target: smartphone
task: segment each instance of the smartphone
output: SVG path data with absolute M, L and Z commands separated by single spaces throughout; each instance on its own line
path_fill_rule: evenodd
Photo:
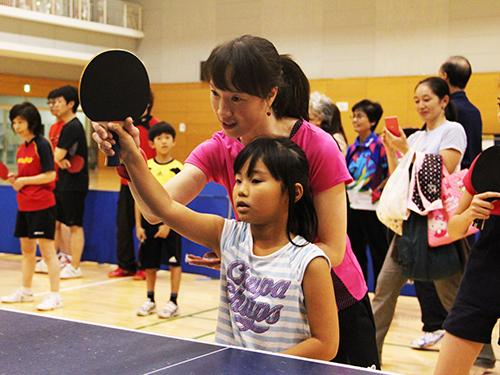
M 398 137 L 402 136 L 401 135 L 399 128 L 397 117 L 398 116 L 392 116 L 390 117 L 385 117 L 385 125 L 388 130 L 394 135 Z

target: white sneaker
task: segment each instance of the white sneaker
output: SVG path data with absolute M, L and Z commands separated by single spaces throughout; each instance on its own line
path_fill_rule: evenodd
M 445 331 L 446 330 L 435 330 L 437 331 L 429 332 L 425 332 L 423 336 L 418 339 L 414 340 L 410 343 L 410 347 L 414 349 L 429 349 L 442 339 L 444 335 Z
M 171 301 L 169 301 L 163 308 L 162 310 L 158 312 L 158 316 L 159 318 L 163 318 L 165 319 L 173 317 L 178 316 L 180 312 L 179 308 L 176 304 Z
M 61 269 L 65 267 L 66 265 L 71 263 L 72 259 L 71 255 L 69 255 L 62 253 L 58 253 L 58 258 L 60 262 L 60 265 Z
M 67 264 L 62 270 L 61 268 L 60 277 L 61 279 L 78 278 L 82 277 L 82 273 L 81 268 L 76 269 L 71 265 L 73 264 Z
M 30 302 L 34 301 L 34 299 L 33 294 L 25 294 L 20 288 L 13 293 L 7 296 L 2 297 L 1 300 L 4 303 L 11 303 L 26 302 Z
M 63 307 L 62 297 L 60 295 L 56 296 L 51 293 L 45 297 L 41 303 L 37 305 L 37 309 L 43 311 L 52 310 L 54 309 Z
M 138 316 L 147 316 L 156 312 L 156 304 L 153 302 L 148 297 L 147 301 L 142 304 L 138 310 L 137 313 Z
M 36 262 L 35 273 L 39 273 L 48 274 L 48 267 L 44 259 L 40 259 L 37 263 Z

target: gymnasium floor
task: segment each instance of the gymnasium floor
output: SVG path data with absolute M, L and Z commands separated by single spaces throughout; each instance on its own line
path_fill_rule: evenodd
M 61 280 L 61 291 L 65 306 L 54 311 L 38 312 L 35 307 L 49 291 L 48 275 L 35 274 L 33 281 L 33 290 L 35 294 L 35 303 L 9 304 L 1 303 L 0 308 L 23 311 L 87 322 L 95 323 L 206 341 L 213 342 L 216 324 L 219 281 L 195 274 L 183 274 L 179 298 L 180 316 L 167 320 L 160 319 L 155 315 L 144 317 L 137 317 L 136 310 L 146 299 L 146 290 L 145 281 L 136 281 L 131 277 L 111 279 L 106 274 L 117 266 L 84 261 L 82 264 L 83 278 L 77 279 Z M 383 370 L 400 374 L 415 375 L 425 375 L 432 374 L 438 355 L 438 351 L 417 351 L 409 348 L 409 342 L 421 335 L 420 311 L 416 298 L 400 296 L 394 320 L 386 340 L 383 353 Z M 19 287 L 21 279 L 21 255 L 0 253 L 0 297 L 9 294 Z M 118 190 L 119 180 L 112 169 L 91 174 L 91 188 L 105 190 Z M 170 292 L 170 276 L 168 271 L 159 271 L 156 292 L 156 299 L 160 308 L 166 302 Z M 498 325 L 494 331 L 494 350 L 500 359 L 500 349 L 496 343 L 498 339 Z M 500 364 L 495 369 L 500 371 Z

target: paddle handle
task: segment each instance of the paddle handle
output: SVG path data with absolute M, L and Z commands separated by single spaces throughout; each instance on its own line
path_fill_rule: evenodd
M 113 145 L 112 146 L 112 150 L 114 151 L 114 155 L 112 156 L 107 156 L 106 161 L 106 166 L 111 167 L 116 167 L 120 166 L 119 142 L 119 141 L 118 137 L 116 133 L 112 131 L 110 131 L 113 136 L 113 139 L 117 142 Z
M 475 219 L 473 223 L 473 227 L 478 228 L 476 229 L 482 230 L 484 227 L 485 220 L 481 219 Z

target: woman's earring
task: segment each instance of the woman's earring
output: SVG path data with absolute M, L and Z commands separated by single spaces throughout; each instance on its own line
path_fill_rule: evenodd
M 267 114 L 267 116 L 271 116 L 271 111 L 269 111 L 265 114 Z

